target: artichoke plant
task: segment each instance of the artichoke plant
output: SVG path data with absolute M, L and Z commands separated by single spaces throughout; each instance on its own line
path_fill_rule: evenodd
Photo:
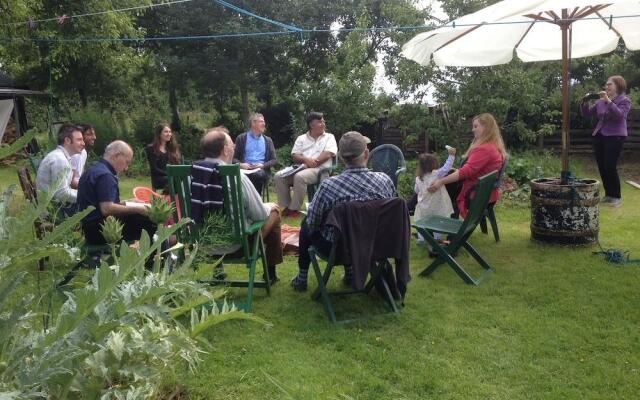
M 165 199 L 157 197 L 152 197 L 151 202 L 151 207 L 147 211 L 147 216 L 154 224 L 158 225 L 162 225 L 166 224 L 168 220 L 171 216 L 175 210 L 172 202 L 167 202 Z
M 119 242 L 122 238 L 122 232 L 123 226 L 121 222 L 113 216 L 108 216 L 105 220 L 101 226 L 102 227 L 101 231 L 103 236 L 108 244 L 113 245 Z
M 120 242 L 123 236 L 122 233 L 123 225 L 116 217 L 109 215 L 101 225 L 102 229 L 101 230 L 102 234 L 106 242 L 111 246 L 111 251 L 114 262 L 116 262 L 116 244 Z

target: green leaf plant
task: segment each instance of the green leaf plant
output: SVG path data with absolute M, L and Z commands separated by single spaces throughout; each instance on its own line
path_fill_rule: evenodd
M 62 294 L 53 283 L 48 296 L 64 297 L 55 316 L 46 330 L 42 328 L 37 309 L 38 299 L 33 294 L 33 279 L 28 279 L 38 272 L 36 261 L 44 257 L 57 258 L 54 267 L 74 265 L 78 260 L 78 250 L 63 243 L 90 209 L 76 214 L 55 227 L 42 238 L 36 237 L 33 224 L 46 208 L 52 196 L 43 194 L 38 205 L 24 204 L 15 216 L 8 213 L 13 188 L 7 188 L 0 199 L 0 398 L 64 398 L 101 399 L 122 398 L 132 399 L 152 397 L 158 395 L 162 377 L 186 366 L 191 371 L 195 371 L 203 353 L 214 349 L 201 334 L 218 324 L 231 319 L 244 319 L 268 325 L 265 320 L 240 311 L 224 300 L 225 289 L 214 290 L 194 280 L 189 269 L 183 266 L 171 274 L 168 264 L 159 272 L 144 270 L 145 260 L 159 250 L 160 244 L 189 221 L 185 219 L 170 227 L 158 226 L 158 239 L 153 243 L 144 231 L 138 249 L 132 249 L 122 241 L 109 264 L 103 260 L 87 283 L 66 287 Z M 195 250 L 185 264 L 190 264 L 195 256 Z

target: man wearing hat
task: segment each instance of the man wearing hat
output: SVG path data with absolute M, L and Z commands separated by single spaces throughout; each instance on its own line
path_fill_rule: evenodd
M 299 273 L 291 282 L 291 286 L 298 291 L 305 291 L 307 287 L 307 278 L 310 261 L 308 249 L 312 244 L 322 252 L 329 253 L 333 239 L 333 228 L 323 224 L 327 214 L 336 204 L 347 202 L 358 201 L 362 202 L 395 197 L 395 189 L 391 180 L 386 174 L 379 172 L 372 172 L 367 169 L 369 154 L 367 146 L 370 140 L 358 132 L 351 131 L 342 135 L 338 145 L 338 154 L 344 163 L 346 167 L 341 174 L 324 180 L 320 186 L 307 210 L 307 215 L 301 226 L 299 241 Z M 352 279 L 350 272 L 346 270 L 345 283 L 350 283 Z

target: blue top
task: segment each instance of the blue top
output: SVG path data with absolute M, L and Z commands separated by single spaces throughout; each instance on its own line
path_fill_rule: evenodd
M 107 202 L 120 203 L 119 195 L 118 178 L 115 170 L 107 160 L 101 159 L 81 175 L 78 186 L 78 193 L 77 200 L 78 210 L 81 211 L 85 209 L 89 206 L 94 206 L 96 209 L 82 219 L 83 223 L 98 221 L 105 218 L 101 213 L 99 206 L 99 202 Z
M 245 149 L 245 162 L 251 164 L 264 164 L 266 156 L 266 149 L 265 140 L 262 133 L 257 139 L 250 130 L 246 135 L 247 139 Z

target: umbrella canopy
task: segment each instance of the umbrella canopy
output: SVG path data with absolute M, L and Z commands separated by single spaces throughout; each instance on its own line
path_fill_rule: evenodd
M 640 50 L 640 0 L 610 0 L 605 3 L 594 0 L 505 0 L 458 19 L 436 30 L 419 34 L 404 45 L 402 55 L 424 65 L 434 63 L 441 66 L 457 66 L 461 67 L 498 65 L 510 62 L 514 53 L 525 62 L 535 61 L 562 60 L 562 184 L 567 183 L 570 176 L 568 158 L 568 126 L 569 104 L 568 79 L 568 58 L 592 56 L 613 51 L 621 38 L 629 50 Z M 571 30 L 571 43 L 569 43 L 569 30 Z
M 435 64 L 442 66 L 489 66 L 511 62 L 514 53 L 524 62 L 562 60 L 562 31 L 560 27 L 563 22 L 571 25 L 572 32 L 571 57 L 576 58 L 596 55 L 614 51 L 621 37 L 629 50 L 640 50 L 640 19 L 632 17 L 640 15 L 640 1 L 622 0 L 612 0 L 605 3 L 594 0 L 554 0 L 540 1 L 506 0 L 457 19 L 446 26 L 432 31 L 419 34 L 404 45 L 402 55 L 423 65 L 428 65 L 432 58 Z M 563 10 L 568 13 L 563 21 Z

